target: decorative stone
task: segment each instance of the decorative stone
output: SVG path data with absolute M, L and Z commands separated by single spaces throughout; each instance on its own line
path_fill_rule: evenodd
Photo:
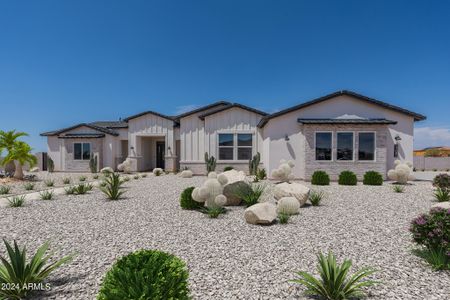
M 274 222 L 277 217 L 277 208 L 275 204 L 268 202 L 258 203 L 251 206 L 246 209 L 244 213 L 244 217 L 247 223 L 252 224 L 270 224 Z
M 130 158 L 126 158 L 126 160 L 120 164 L 119 164 L 117 168 L 118 170 L 128 174 L 129 173 L 131 173 L 132 162 Z
M 106 167 L 104 168 L 103 168 L 99 171 L 104 174 L 109 174 L 114 172 L 114 170 L 110 167 Z
M 233 170 L 226 171 L 222 173 L 220 173 L 227 177 L 228 180 L 228 184 L 233 183 L 239 181 L 244 181 L 246 178 L 246 176 L 244 172 L 242 171 L 238 171 L 233 169 Z
M 250 190 L 251 188 L 246 182 L 242 181 L 237 181 L 230 184 L 227 184 L 224 188 L 223 193 L 226 197 L 227 199 L 226 206 L 236 206 L 240 205 L 242 201 L 236 194 L 240 189 L 248 189 Z
M 40 169 L 38 167 L 34 167 L 30 169 L 30 172 L 36 173 L 34 172 L 39 172 Z
M 193 174 L 194 173 L 190 170 L 184 170 L 180 173 L 180 177 L 183 178 L 192 178 Z
M 440 202 L 432 205 L 431 208 L 442 208 L 448 210 L 450 210 L 450 202 L 448 201 L 444 202 Z
M 274 189 L 273 191 L 274 197 L 277 201 L 284 197 L 295 197 L 298 201 L 301 207 L 302 206 L 306 203 L 306 202 L 309 196 L 310 189 L 307 187 L 301 184 L 297 183 L 292 183 L 282 182 L 284 183 L 277 184 Z
M 294 197 L 282 197 L 278 202 L 277 207 L 277 211 L 278 213 L 282 213 L 290 215 L 298 214 L 299 213 L 300 205 L 299 201 Z

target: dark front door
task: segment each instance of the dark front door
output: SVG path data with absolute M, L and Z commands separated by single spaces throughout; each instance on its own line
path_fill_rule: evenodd
M 165 163 L 164 159 L 165 153 L 165 142 L 159 141 L 157 141 L 156 144 L 156 167 L 164 169 L 165 167 Z

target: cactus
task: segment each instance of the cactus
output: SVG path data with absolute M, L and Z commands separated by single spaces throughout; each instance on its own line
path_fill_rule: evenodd
M 415 179 L 413 175 L 411 174 L 412 172 L 412 163 L 408 161 L 402 162 L 399 160 L 397 160 L 393 163 L 395 164 L 395 168 L 388 171 L 388 178 L 397 182 L 401 184 L 406 184 L 409 180 L 413 180 Z
M 48 173 L 49 172 L 51 173 L 54 172 L 54 161 L 50 158 L 52 157 L 48 157 L 47 166 Z
M 91 156 L 90 160 L 89 161 L 89 166 L 91 173 L 97 173 L 97 171 L 98 161 L 97 156 L 92 153 Z
M 277 212 L 289 215 L 298 214 L 300 208 L 300 204 L 298 200 L 294 197 L 283 197 L 278 201 L 277 208 Z
M 205 161 L 207 173 L 214 172 L 216 168 L 216 160 L 214 156 L 209 157 L 208 153 L 206 151 L 205 153 Z
M 221 207 L 225 205 L 227 200 L 226 196 L 223 195 L 223 189 L 228 181 L 227 177 L 223 174 L 218 175 L 214 172 L 210 172 L 208 175 L 208 178 L 201 187 L 197 187 L 193 189 L 192 196 L 193 200 L 203 203 L 204 202 L 208 208 Z
M 282 182 L 289 182 L 289 180 L 294 179 L 294 175 L 292 173 L 292 168 L 296 165 L 294 165 L 293 161 L 280 160 L 280 166 L 276 169 L 272 171 L 272 177 Z
M 253 156 L 253 158 L 249 160 L 249 175 L 256 175 L 258 171 L 258 167 L 260 163 L 260 154 L 258 151 L 257 154 Z

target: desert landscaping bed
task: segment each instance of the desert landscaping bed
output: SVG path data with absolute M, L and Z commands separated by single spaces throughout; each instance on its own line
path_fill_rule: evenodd
M 450 272 L 433 272 L 425 262 L 411 253 L 413 246 L 408 228 L 411 220 L 421 213 L 427 212 L 433 203 L 432 187 L 430 182 L 416 182 L 406 187 L 405 193 L 393 193 L 390 182 L 380 186 L 340 186 L 334 183 L 329 186 L 320 187 L 312 186 L 313 190 L 323 190 L 326 196 L 319 207 L 307 206 L 301 208 L 300 214 L 292 217 L 286 225 L 257 226 L 245 223 L 243 207 L 233 207 L 225 214 L 214 220 L 196 211 L 180 210 L 179 195 L 187 186 L 199 186 L 206 177 L 180 178 L 170 174 L 158 177 L 153 176 L 127 181 L 125 199 L 117 201 L 106 201 L 104 195 L 96 189 L 88 194 L 75 196 L 58 195 L 54 201 L 34 200 L 19 208 L 0 208 L 0 224 L 2 239 L 15 240 L 33 250 L 47 240 L 52 241 L 52 247 L 62 255 L 77 252 L 74 261 L 58 270 L 51 277 L 52 291 L 35 295 L 44 299 L 94 299 L 103 276 L 116 259 L 137 249 L 158 249 L 172 253 L 183 259 L 188 264 L 190 289 L 194 299 L 304 299 L 303 288 L 287 281 L 296 277 L 294 271 L 306 270 L 315 274 L 316 252 L 332 250 L 338 258 L 351 258 L 356 268 L 371 266 L 379 270 L 373 277 L 383 282 L 369 289 L 367 294 L 374 299 L 447 299 L 450 292 Z

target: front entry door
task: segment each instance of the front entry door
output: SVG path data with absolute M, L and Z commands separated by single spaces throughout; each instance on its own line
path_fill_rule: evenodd
M 157 141 L 156 144 L 156 167 L 164 169 L 165 167 L 165 142 L 161 141 Z

